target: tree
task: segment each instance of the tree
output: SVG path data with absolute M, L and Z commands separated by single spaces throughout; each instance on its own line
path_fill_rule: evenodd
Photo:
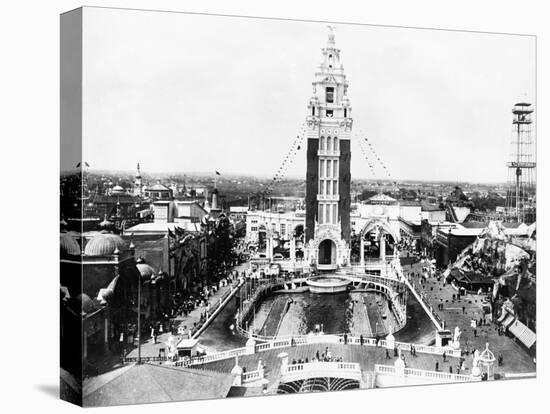
M 233 249 L 234 240 L 235 240 L 233 227 L 229 219 L 224 214 L 215 221 L 207 222 L 208 245 L 207 252 L 209 268 L 209 277 L 216 275 L 235 259 Z

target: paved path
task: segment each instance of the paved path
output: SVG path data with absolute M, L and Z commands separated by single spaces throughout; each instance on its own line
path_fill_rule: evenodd
M 182 315 L 172 319 L 171 322 L 177 327 L 182 328 L 185 332 L 185 334 L 176 335 L 176 342 L 177 342 L 184 337 L 188 337 L 188 330 L 192 328 L 195 323 L 199 324 L 201 320 L 200 315 L 208 310 L 206 306 L 200 306 L 189 312 L 186 317 Z M 158 356 L 160 348 L 167 348 L 166 343 L 170 336 L 170 332 L 165 332 L 157 337 L 156 344 L 152 338 L 148 338 L 143 341 L 141 345 L 141 356 L 145 357 L 150 356 Z M 208 298 L 209 304 L 214 304 L 220 300 L 226 292 L 230 290 L 232 285 L 237 286 L 234 284 L 228 284 L 227 286 L 219 288 L 217 291 Z M 244 263 L 232 268 L 232 270 L 238 271 L 239 273 L 248 267 L 248 263 Z M 138 350 L 136 346 L 126 355 L 129 357 L 138 357 Z
M 476 327 L 477 336 L 474 335 L 474 330 L 470 325 L 472 319 L 478 320 L 484 316 L 482 307 L 484 295 L 467 294 L 459 299 L 452 299 L 458 293 L 451 285 L 444 282 L 443 276 L 439 282 L 435 276 L 426 280 L 424 284 L 420 284 L 418 279 L 413 280 L 415 284 L 433 306 L 435 312 L 444 320 L 447 328 L 453 332 L 457 325 L 462 332 L 460 340 L 461 348 L 471 350 L 477 349 L 481 352 L 489 342 L 489 347 L 496 357 L 502 353 L 504 364 L 498 369 L 502 372 L 519 373 L 536 371 L 536 366 L 532 359 L 524 348 L 512 338 L 505 335 L 498 336 L 497 324 L 487 321 L 486 325 Z M 421 273 L 422 264 L 418 263 L 412 266 L 404 266 L 403 270 L 407 273 Z M 443 310 L 437 310 L 439 303 L 443 303 Z

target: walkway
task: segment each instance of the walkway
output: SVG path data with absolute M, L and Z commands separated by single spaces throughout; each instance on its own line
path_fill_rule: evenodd
M 193 327 L 196 322 L 197 326 L 201 321 L 201 314 L 206 312 L 207 308 L 206 306 L 200 306 L 189 312 L 186 317 L 182 315 L 172 319 L 171 322 L 180 329 L 181 334 L 176 335 L 176 343 L 184 337 L 188 337 L 188 331 Z M 166 343 L 170 335 L 169 331 L 157 336 L 157 340 L 156 344 L 152 338 L 148 338 L 143 341 L 141 345 L 141 356 L 146 357 L 158 356 L 161 348 L 167 348 Z M 235 287 L 235 284 L 228 284 L 227 286 L 219 288 L 216 292 L 209 297 L 208 301 L 212 305 L 219 301 L 230 291 L 232 286 Z M 239 272 L 239 273 L 247 268 L 247 263 L 243 263 L 231 269 Z M 126 354 L 129 357 L 138 357 L 138 348 L 136 347 Z M 206 350 L 210 352 L 215 350 Z
M 443 276 L 439 282 L 436 277 L 428 278 L 422 285 L 416 278 L 414 283 L 432 305 L 434 312 L 446 323 L 446 328 L 454 332 L 456 325 L 462 332 L 460 340 L 461 348 L 471 350 L 477 349 L 483 351 L 487 342 L 495 357 L 502 353 L 504 364 L 498 369 L 502 372 L 517 373 L 536 372 L 536 365 L 525 349 L 506 335 L 498 336 L 497 324 L 487 321 L 487 324 L 476 328 L 477 338 L 474 334 L 474 329 L 470 326 L 472 318 L 478 321 L 483 317 L 483 299 L 485 295 L 469 294 L 458 299 L 452 299 L 458 293 L 451 285 L 444 282 Z M 411 266 L 404 266 L 404 273 L 421 273 L 422 263 Z M 443 304 L 443 310 L 437 310 L 438 304 Z

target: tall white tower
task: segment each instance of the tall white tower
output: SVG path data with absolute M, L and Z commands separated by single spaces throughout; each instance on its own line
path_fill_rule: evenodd
M 137 170 L 135 176 L 133 194 L 134 192 L 134 196 L 142 196 L 143 190 L 143 186 L 142 179 L 140 171 L 140 165 L 138 162 L 137 166 Z
M 350 141 L 353 121 L 351 117 L 351 107 L 347 94 L 348 84 L 343 66 L 340 61 L 340 49 L 336 48 L 333 27 L 329 27 L 327 46 L 322 49 L 323 60 L 315 74 L 313 85 L 313 95 L 308 105 L 307 128 L 306 219 L 306 259 L 319 269 L 333 270 L 339 267 L 348 265 L 350 260 L 350 162 L 351 158 Z

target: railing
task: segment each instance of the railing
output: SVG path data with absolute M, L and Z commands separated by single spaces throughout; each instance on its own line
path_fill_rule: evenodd
M 344 339 L 344 334 L 338 335 L 332 335 L 319 334 L 315 335 L 310 335 L 291 337 L 283 339 L 279 339 L 255 345 L 254 352 L 263 352 L 274 349 L 286 348 L 293 346 L 302 346 L 310 344 L 333 343 L 345 343 L 351 345 L 361 345 L 361 338 L 356 336 L 348 336 Z M 185 366 L 190 365 L 199 365 L 211 362 L 232 358 L 236 356 L 245 355 L 249 350 L 245 347 L 207 355 L 184 359 L 177 361 Z M 412 346 L 414 346 L 416 352 L 421 353 L 437 355 L 441 355 L 444 353 L 449 357 L 460 358 L 462 352 L 449 347 L 440 347 L 414 344 L 395 341 L 394 345 L 396 349 L 410 352 Z M 388 341 L 382 339 L 377 342 L 375 338 L 363 338 L 362 342 L 363 346 L 380 347 L 384 348 L 388 346 Z M 182 362 L 187 360 L 187 363 Z
M 425 379 L 434 380 L 440 382 L 474 382 L 481 381 L 481 377 L 475 377 L 470 375 L 456 374 L 409 368 L 404 368 L 403 373 L 404 377 L 427 378 Z M 381 365 L 375 364 L 375 373 L 382 375 L 401 376 L 398 369 L 394 366 Z
M 320 201 L 339 201 L 340 199 L 340 198 L 339 194 L 333 195 L 328 195 L 318 194 L 317 196 L 317 200 Z
M 184 366 L 199 365 L 226 359 L 233 358 L 237 356 L 243 355 L 247 353 L 247 348 L 245 347 L 230 350 L 196 357 L 188 358 L 184 358 L 177 361 Z
M 259 370 L 255 370 L 255 371 L 246 372 L 242 374 L 242 383 L 244 384 L 254 382 L 263 379 L 264 377 L 260 371 Z
M 320 156 L 340 156 L 340 151 L 338 150 L 332 150 L 322 149 L 318 149 L 317 155 Z
M 410 281 L 410 276 L 406 276 L 401 272 L 402 279 L 407 285 L 408 287 L 415 296 L 430 318 L 438 330 L 443 329 L 444 325 L 444 321 L 434 312 L 432 305 L 428 302 L 423 293 L 419 293 L 415 288 L 414 282 Z
M 240 280 L 231 285 L 229 290 L 227 290 L 217 302 L 214 306 L 207 308 L 207 312 L 208 316 L 204 323 L 197 327 L 192 329 L 192 338 L 195 339 L 200 336 L 200 335 L 208 326 L 227 302 L 240 288 L 244 284 L 244 280 Z
M 392 302 L 392 309 L 398 323 L 397 329 L 401 329 L 407 322 L 406 303 L 402 303 L 399 299 L 399 293 L 394 290 L 401 282 L 397 277 L 392 278 L 376 275 L 357 273 L 338 275 L 354 283 L 373 283 L 384 287 L 387 291 L 384 292 Z M 248 330 L 244 329 L 242 325 L 246 319 L 250 311 L 254 309 L 255 302 L 265 291 L 290 282 L 302 282 L 307 279 L 301 278 L 289 280 L 279 278 L 273 281 L 268 282 L 260 286 L 254 293 L 251 299 L 237 316 L 235 326 L 238 333 L 246 337 L 252 337 L 258 340 L 265 341 L 273 341 L 282 338 L 277 336 L 266 336 L 252 333 Z M 289 336 L 285 337 L 287 339 L 293 338 L 298 341 L 300 336 Z
M 394 261 L 398 256 L 390 255 L 386 255 L 384 259 L 382 259 L 379 257 L 366 257 L 364 258 L 364 262 L 365 264 L 374 263 L 384 263 L 388 264 Z M 353 266 L 359 266 L 361 265 L 361 261 L 354 261 L 350 263 Z
M 310 363 L 293 364 L 286 366 L 281 373 L 281 381 L 287 382 L 302 378 L 327 377 L 348 378 L 360 381 L 361 379 L 361 369 L 359 363 L 347 362 L 308 362 Z
M 134 363 L 139 361 L 142 362 L 159 362 L 166 361 L 169 359 L 166 357 L 160 357 L 156 356 L 154 357 L 139 357 L 141 358 L 135 357 L 123 357 L 122 360 L 122 364 Z
M 317 267 L 318 270 L 336 270 L 338 267 L 338 265 L 336 264 L 318 264 Z

